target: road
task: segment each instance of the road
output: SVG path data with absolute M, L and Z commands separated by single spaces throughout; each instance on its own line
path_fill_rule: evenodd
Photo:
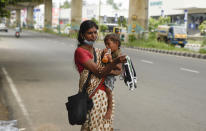
M 7 98 L 12 119 L 18 120 L 19 128 L 28 131 L 45 131 L 46 129 L 50 131 L 76 131 L 80 130 L 80 126 L 69 126 L 67 119 L 67 112 L 64 104 L 68 96 L 75 94 L 78 90 L 78 82 L 79 76 L 74 65 L 73 54 L 78 41 L 69 38 L 46 34 L 28 31 L 24 31 L 19 39 L 15 38 L 12 29 L 7 33 L 0 32 L 0 74 L 3 79 L 3 85 Z M 123 48 L 123 53 L 129 55 L 133 61 L 138 77 L 137 89 L 131 91 L 125 86 L 123 81 L 119 80 L 115 83 L 115 87 L 114 91 L 115 97 L 115 118 L 114 129 L 122 131 L 205 131 L 206 129 L 206 80 L 206 61 L 204 60 L 147 52 L 133 49 Z M 102 42 L 95 44 L 95 46 L 102 49 L 104 46 Z

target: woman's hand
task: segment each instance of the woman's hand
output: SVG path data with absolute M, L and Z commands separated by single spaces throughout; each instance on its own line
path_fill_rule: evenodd
M 126 55 L 121 55 L 123 56 L 120 56 L 114 59 L 114 62 L 115 64 L 124 63 L 126 62 Z

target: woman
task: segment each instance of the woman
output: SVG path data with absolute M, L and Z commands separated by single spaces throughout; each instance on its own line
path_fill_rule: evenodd
M 112 119 L 105 119 L 105 115 L 107 111 L 107 104 L 108 106 L 107 96 L 105 92 L 105 86 L 102 84 L 104 80 L 104 77 L 111 74 L 111 72 L 115 72 L 114 70 L 119 67 L 117 65 L 126 61 L 125 56 L 122 56 L 118 57 L 104 67 L 101 61 L 102 50 L 96 49 L 95 49 L 97 60 L 96 64 L 93 59 L 94 59 L 94 55 L 93 51 L 94 51 L 93 45 L 96 40 L 98 35 L 97 31 L 98 27 L 95 22 L 94 22 L 90 20 L 86 20 L 88 21 L 84 21 L 80 26 L 80 29 L 78 33 L 78 48 L 76 49 L 74 57 L 76 66 L 80 74 L 79 89 L 81 91 L 82 91 L 82 87 L 86 80 L 88 76 L 89 71 L 92 72 L 91 78 L 89 84 L 87 91 L 91 98 L 92 98 L 94 105 L 90 112 L 88 113 L 86 122 L 82 125 L 81 131 L 109 131 L 113 130 L 112 125 Z M 97 86 L 98 90 L 94 90 Z

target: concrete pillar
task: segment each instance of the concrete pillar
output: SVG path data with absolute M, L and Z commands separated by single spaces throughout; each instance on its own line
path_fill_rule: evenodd
M 32 6 L 31 6 L 27 8 L 27 20 L 26 18 L 27 22 L 27 26 L 30 30 L 31 29 L 34 27 L 33 22 L 33 11 L 34 7 Z
M 143 32 L 140 30 L 146 31 L 144 30 L 148 30 L 148 0 L 130 0 L 129 3 L 129 14 L 128 23 L 131 28 L 131 32 Z
M 49 29 L 51 29 L 52 25 L 52 0 L 44 0 L 45 7 L 43 8 L 45 8 L 44 21 L 44 28 Z
M 16 26 L 21 26 L 21 10 L 20 9 L 16 9 Z
M 72 30 L 78 30 L 81 22 L 82 20 L 82 0 L 72 0 L 71 3 L 71 26 Z

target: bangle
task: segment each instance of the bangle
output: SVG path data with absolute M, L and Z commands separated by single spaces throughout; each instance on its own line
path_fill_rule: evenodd
M 99 66 L 98 69 L 98 73 L 101 74 L 102 74 L 103 70 L 103 67 Z

